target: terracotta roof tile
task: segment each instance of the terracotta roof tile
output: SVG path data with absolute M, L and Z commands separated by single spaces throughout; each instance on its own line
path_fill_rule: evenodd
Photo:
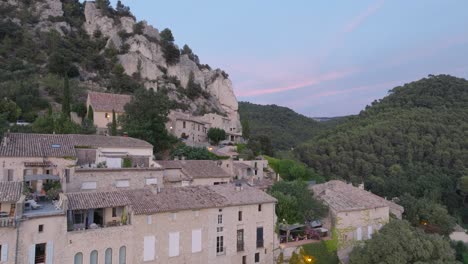
M 20 199 L 22 192 L 23 187 L 23 183 L 21 182 L 0 182 L 0 202 L 16 202 Z
M 333 180 L 328 182 L 311 186 L 315 196 L 327 203 L 331 208 L 338 212 L 371 209 L 382 207 L 389 207 L 403 212 L 403 207 L 396 204 L 372 193 L 338 180 Z
M 168 169 L 174 169 L 181 168 L 184 174 L 193 179 L 194 178 L 229 178 L 232 176 L 225 171 L 219 166 L 217 165 L 217 161 L 209 160 L 170 160 L 166 161 L 157 161 L 163 168 Z
M 90 103 L 94 111 L 105 111 L 112 112 L 112 110 L 119 113 L 124 113 L 124 106 L 132 100 L 132 96 L 128 95 L 116 94 L 107 93 L 89 92 L 88 96 L 89 96 Z
M 95 209 L 100 208 L 108 208 L 122 206 L 130 205 L 131 203 L 125 192 L 119 191 L 110 191 L 108 192 L 90 192 L 70 193 L 66 194 L 68 198 L 68 209 L 73 210 Z
M 127 137 L 92 135 L 66 134 L 43 134 L 21 133 L 7 133 L 4 137 L 0 146 L 0 156 L 19 157 L 76 157 L 75 146 L 106 147 L 139 148 L 152 148 L 152 145 L 145 141 L 133 138 Z

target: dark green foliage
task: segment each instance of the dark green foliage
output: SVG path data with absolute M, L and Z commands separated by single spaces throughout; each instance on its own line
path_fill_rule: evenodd
M 187 86 L 184 92 L 188 98 L 192 99 L 192 100 L 197 98 L 201 96 L 208 98 L 210 94 L 203 90 L 200 84 L 196 82 L 195 81 L 194 73 L 192 72 L 190 72 L 188 81 Z
M 315 260 L 317 262 L 313 262 L 313 264 L 336 264 L 340 263 L 337 255 L 336 252 L 330 252 L 327 247 L 324 241 L 323 241 L 319 243 L 315 243 L 307 244 L 303 246 L 304 252 L 307 256 L 312 256 Z
M 0 115 L 10 122 L 16 122 L 19 117 L 21 114 L 21 110 L 17 105 L 16 103 L 11 100 L 7 98 L 5 98 L 0 100 Z M 0 122 L 4 122 L 2 121 L 0 120 Z
M 129 157 L 125 157 L 123 160 L 122 165 L 123 168 L 131 168 L 132 166 L 132 161 Z
M 77 113 L 78 116 L 82 118 L 84 118 L 86 115 L 86 110 L 87 112 L 86 105 L 82 102 L 78 103 L 73 104 L 72 109 L 73 112 Z
M 136 23 L 133 28 L 134 35 L 135 34 L 143 35 L 141 34 L 143 34 L 144 26 L 143 22 L 141 21 L 137 23 Z
M 212 143 L 217 144 L 221 141 L 226 139 L 226 133 L 223 129 L 217 128 L 210 128 L 208 131 L 207 135 L 209 139 Z
M 116 64 L 113 70 L 114 78 L 112 78 L 110 83 L 110 87 L 114 92 L 119 93 L 132 93 L 138 89 L 143 87 L 142 86 L 138 81 L 137 81 L 131 77 L 126 74 L 125 74 L 123 66 L 119 64 Z
M 37 118 L 32 125 L 32 132 L 37 133 L 41 133 L 50 134 L 54 133 L 59 134 L 76 134 L 80 133 L 81 127 L 75 123 L 67 116 L 63 113 L 56 113 L 53 114 Z
M 286 159 L 279 159 L 266 156 L 266 158 L 268 161 L 269 165 L 275 172 L 279 174 L 282 179 L 288 181 L 300 180 L 305 181 L 310 181 L 314 180 L 317 183 L 321 183 L 325 181 L 323 177 L 317 174 L 313 169 L 309 168 L 304 164 L 297 161 Z
M 142 88 L 135 91 L 134 96 L 131 102 L 125 106 L 125 115 L 121 117 L 123 132 L 127 132 L 129 136 L 145 140 L 152 144 L 155 152 L 159 152 L 169 148 L 173 141 L 173 137 L 168 134 L 165 125 L 169 111 L 170 101 L 167 95 L 161 92 L 156 92 Z
M 467 264 L 468 262 L 468 247 L 461 241 L 451 241 L 451 245 L 454 250 L 455 250 L 456 260 L 462 262 L 460 263 Z
M 288 150 L 297 146 L 305 141 L 310 139 L 328 127 L 327 122 L 318 122 L 305 116 L 299 114 L 288 108 L 275 105 L 259 105 L 246 102 L 239 102 L 239 113 L 242 121 L 245 120 L 249 120 L 250 124 L 250 136 L 253 137 L 261 135 L 268 135 L 271 140 L 272 146 L 277 150 Z
M 205 148 L 200 148 L 187 146 L 184 144 L 180 144 L 172 151 L 171 152 L 171 157 L 173 158 L 177 158 L 182 159 L 183 157 L 187 159 L 188 160 L 215 160 L 219 159 L 216 155 L 212 153 Z
M 278 203 L 276 207 L 276 212 L 279 222 L 283 222 L 283 218 L 288 223 L 292 224 L 295 223 L 304 223 L 304 221 L 311 221 L 320 219 L 326 215 L 329 209 L 321 202 L 313 198 L 313 193 L 309 191 L 305 182 L 297 180 L 295 181 L 277 181 L 267 192 L 277 199 L 278 199 Z
M 321 174 L 331 178 L 340 178 L 356 183 L 365 182 L 368 189 L 382 197 L 395 197 L 408 193 L 417 198 L 426 197 L 432 201 L 445 204 L 451 214 L 456 214 L 462 207 L 462 197 L 456 193 L 457 180 L 466 174 L 468 163 L 467 135 L 468 127 L 468 81 L 445 75 L 438 75 L 422 79 L 391 90 L 390 95 L 368 107 L 357 116 L 351 118 L 328 133 L 317 137 L 296 150 L 302 160 Z
M 405 210 L 404 215 L 405 219 L 409 221 L 412 225 L 416 226 L 420 226 L 427 229 L 430 232 L 436 232 L 444 235 L 448 235 L 451 233 L 456 222 L 455 218 L 454 218 L 448 214 L 447 209 L 443 206 L 434 202 L 427 198 L 418 199 L 408 194 L 404 194 L 399 198 L 400 200 L 399 204 L 403 206 Z
M 193 52 L 191 48 L 186 44 L 185 44 L 182 49 L 181 51 L 181 55 L 188 55 L 189 59 L 195 62 L 197 65 L 201 63 L 200 62 L 199 57 L 195 54 Z
M 252 150 L 255 155 L 264 155 L 273 156 L 274 154 L 274 150 L 269 137 L 264 135 L 257 135 L 259 136 L 251 137 L 248 142 L 247 147 Z
M 248 119 L 244 119 L 241 121 L 242 127 L 242 135 L 244 139 L 249 139 L 250 137 L 250 125 Z
M 408 222 L 399 220 L 393 220 L 382 228 L 379 232 L 373 235 L 372 239 L 365 241 L 363 246 L 355 246 L 350 255 L 349 264 L 372 264 L 387 263 L 391 264 L 410 263 L 434 263 L 455 264 L 460 263 L 455 260 L 455 253 L 448 241 L 441 236 L 426 234 L 420 229 L 412 227 Z
M 163 55 L 166 61 L 169 65 L 173 65 L 177 63 L 179 61 L 180 55 L 180 50 L 175 46 L 174 42 L 174 38 L 170 29 L 167 28 L 160 32 L 162 50 L 164 54 Z
M 95 125 L 94 126 L 93 121 L 87 118 L 84 118 L 81 125 L 80 133 L 83 134 L 96 134 L 97 129 Z
M 94 120 L 94 113 L 93 109 L 91 105 L 89 105 L 87 114 L 87 118 L 92 121 Z
M 70 117 L 71 107 L 71 99 L 69 83 L 68 77 L 65 77 L 64 80 L 63 101 L 62 99 L 62 111 L 64 115 Z
M 100 11 L 105 15 L 110 15 L 113 10 L 110 4 L 110 1 L 108 0 L 96 0 L 95 3 L 97 8 L 102 10 Z
M 116 111 L 112 110 L 112 120 L 110 132 L 111 136 L 117 136 L 117 122 L 115 112 Z
M 129 16 L 133 17 L 132 13 L 130 12 L 130 8 L 127 6 L 123 5 L 121 1 L 119 0 L 117 3 L 115 11 L 118 16 Z

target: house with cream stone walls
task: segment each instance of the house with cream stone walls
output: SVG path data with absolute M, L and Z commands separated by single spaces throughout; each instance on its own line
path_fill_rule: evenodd
M 232 161 L 178 161 L 174 163 L 153 160 L 151 145 L 141 140 L 125 137 L 112 137 L 93 135 L 54 135 L 7 133 L 0 144 L 0 162 L 4 169 L 0 178 L 0 263 L 48 263 L 244 263 L 273 263 L 275 208 L 276 200 L 264 192 L 246 185 L 230 185 L 232 175 L 223 170 L 223 166 L 232 166 Z M 42 191 L 50 182 L 60 182 L 62 191 L 54 197 Z
M 93 121 L 97 128 L 99 133 L 104 134 L 107 132 L 107 125 L 112 122 L 112 113 L 113 109 L 117 118 L 125 113 L 124 106 L 130 102 L 132 97 L 129 95 L 116 94 L 95 92 L 89 92 L 86 103 L 87 111 L 89 111 L 89 107 L 91 107 L 93 111 Z
M 353 246 L 357 242 L 368 239 L 384 225 L 389 222 L 391 215 L 393 215 L 400 220 L 404 211 L 403 207 L 376 195 L 364 190 L 363 187 L 357 187 L 338 180 L 333 180 L 325 183 L 314 185 L 310 187 L 313 192 L 315 197 L 321 200 L 329 206 L 329 216 L 334 229 L 338 238 L 340 248 L 345 248 Z

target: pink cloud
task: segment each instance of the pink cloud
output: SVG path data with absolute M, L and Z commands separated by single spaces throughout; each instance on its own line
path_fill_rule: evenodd
M 353 31 L 358 27 L 369 17 L 374 14 L 383 6 L 384 2 L 384 0 L 379 0 L 367 8 L 364 12 L 360 14 L 345 26 L 344 31 L 344 32 L 348 33 Z
M 342 78 L 353 74 L 359 71 L 359 69 L 349 69 L 348 70 L 331 72 L 322 75 L 316 76 L 314 78 L 297 83 L 291 84 L 284 86 L 274 88 L 258 90 L 246 90 L 237 92 L 237 96 L 257 96 L 276 93 L 282 92 L 299 89 L 310 86 L 313 86 L 323 82 L 330 81 Z

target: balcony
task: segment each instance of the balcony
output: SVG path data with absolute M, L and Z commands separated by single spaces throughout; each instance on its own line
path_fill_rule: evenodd
M 264 240 L 263 239 L 261 240 L 257 240 L 256 243 L 257 248 L 263 248 L 264 246 Z
M 244 243 L 242 240 L 241 242 L 237 242 L 237 252 L 241 252 L 244 251 Z
M 226 247 L 220 247 L 222 248 L 217 248 L 217 250 L 216 255 L 219 256 L 226 255 Z
M 0 227 L 15 227 L 15 221 L 13 217 L 4 217 L 0 218 Z

